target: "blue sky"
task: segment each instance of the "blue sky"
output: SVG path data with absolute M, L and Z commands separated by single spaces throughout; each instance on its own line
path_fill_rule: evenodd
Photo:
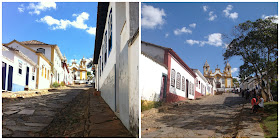
M 210 68 L 213 72 L 217 66 L 223 71 L 225 64 L 222 54 L 226 51 L 225 46 L 231 42 L 234 26 L 235 26 L 248 20 L 254 21 L 260 18 L 265 18 L 268 16 L 278 16 L 278 8 L 277 3 L 242 3 L 244 2 L 236 3 L 222 3 L 218 2 L 206 3 L 193 3 L 142 3 L 141 19 L 142 21 L 142 40 L 155 44 L 171 48 L 182 58 L 189 67 L 199 69 L 203 74 L 203 66 L 206 60 L 208 61 Z M 234 57 L 229 60 L 233 72 L 232 74 L 234 77 L 238 76 L 238 67 L 243 64 L 239 57 Z
M 97 3 L 93 2 L 50 2 L 44 3 L 12 2 L 3 2 L 2 5 L 3 9 L 2 14 L 2 42 L 7 43 L 15 39 L 19 41 L 36 40 L 46 43 L 51 44 L 57 44 L 59 47 L 63 55 L 65 54 L 68 60 L 68 63 L 72 59 L 80 59 L 84 56 L 86 58 L 92 58 L 92 56 L 94 51 L 95 33 L 97 10 Z

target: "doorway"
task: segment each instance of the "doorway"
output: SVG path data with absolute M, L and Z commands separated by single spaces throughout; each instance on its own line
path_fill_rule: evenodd
M 25 81 L 26 84 L 24 85 L 28 86 L 29 84 L 29 67 L 27 67 L 26 72 L 26 83 Z
M 8 91 L 12 91 L 12 87 L 13 73 L 13 67 L 11 66 L 9 66 L 8 79 L 8 88 L 7 89 Z
M 187 78 L 186 83 L 186 98 L 188 98 L 189 86 L 189 82 Z
M 167 75 L 163 74 L 161 80 L 161 86 L 160 97 L 160 101 L 165 101 L 166 97 L 166 94 L 167 90 L 166 92 L 167 88 Z
M 5 90 L 6 86 L 6 70 L 7 64 L 3 62 L 2 63 L 2 90 Z

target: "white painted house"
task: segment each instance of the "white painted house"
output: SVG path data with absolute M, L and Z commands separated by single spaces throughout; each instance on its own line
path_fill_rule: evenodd
M 26 41 L 20 42 L 23 44 L 37 52 L 39 52 L 45 56 L 51 63 L 51 69 L 50 73 L 51 79 L 51 83 L 57 82 L 59 83 L 63 81 L 64 77 L 64 71 L 62 65 L 64 58 L 58 46 L 54 44 L 49 44 L 45 43 L 35 40 L 29 40 L 31 41 Z
M 141 98 L 141 100 L 152 101 L 159 101 L 163 99 L 164 98 L 166 98 L 162 96 L 167 94 L 163 94 L 164 92 L 166 93 L 167 84 L 166 80 L 168 72 L 167 67 L 165 64 L 160 62 L 152 57 L 148 55 L 143 52 L 141 52 L 140 60 L 139 81 L 140 81 L 139 86 Z
M 98 91 L 101 91 L 101 96 L 119 118 L 127 129 L 136 137 L 138 137 L 139 127 L 139 59 L 140 55 L 139 40 L 139 2 L 99 2 L 98 5 L 96 32 L 94 55 L 93 61 L 95 65 L 95 86 Z
M 2 46 L 2 58 L 1 56 L 2 64 L 2 91 L 11 91 L 15 92 L 18 91 L 22 91 L 26 88 L 27 89 L 35 89 L 36 87 L 36 80 L 37 76 L 36 74 L 38 66 L 35 62 L 25 55 L 20 51 L 14 48 Z
M 140 68 L 140 89 L 141 99 L 143 100 L 156 101 L 160 100 L 166 102 L 174 102 L 187 99 L 196 99 L 195 91 L 195 87 L 194 82 L 195 84 L 196 75 L 172 49 L 164 47 L 150 43 L 142 41 L 141 46 L 141 51 L 143 55 L 140 60 L 141 67 Z M 153 85 L 149 85 L 145 82 L 151 83 L 148 81 L 153 81 Z M 158 72 L 154 71 L 155 68 Z
M 192 69 L 195 73 L 197 75 L 196 84 L 195 82 L 196 86 L 196 91 L 197 97 L 202 95 L 203 96 L 207 95 L 212 94 L 212 86 L 208 81 L 198 69 Z

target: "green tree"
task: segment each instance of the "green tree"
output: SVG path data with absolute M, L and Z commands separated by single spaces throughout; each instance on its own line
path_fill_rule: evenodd
M 233 78 L 233 82 L 238 88 L 239 86 L 239 81 L 235 78 Z
M 92 75 L 91 72 L 88 71 L 87 74 L 87 76 Z
M 225 60 L 226 60 L 234 56 L 241 56 L 244 63 L 239 68 L 239 77 L 242 79 L 251 75 L 255 75 L 259 84 L 261 87 L 262 93 L 267 101 L 273 101 L 273 98 L 271 94 L 270 89 L 271 80 L 278 76 L 278 23 L 276 23 L 277 19 L 274 17 L 263 19 L 259 19 L 254 22 L 250 21 L 249 20 L 236 26 L 234 30 L 234 38 L 227 47 L 226 51 L 223 55 Z M 263 81 L 267 81 L 267 85 L 263 84 L 262 85 Z

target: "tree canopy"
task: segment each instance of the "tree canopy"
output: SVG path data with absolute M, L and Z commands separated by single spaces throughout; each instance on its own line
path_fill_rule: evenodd
M 276 23 L 277 19 L 274 17 L 264 19 L 259 19 L 253 22 L 249 20 L 236 26 L 234 30 L 234 38 L 227 47 L 226 51 L 223 55 L 225 60 L 226 60 L 234 56 L 241 56 L 244 63 L 239 68 L 239 77 L 242 79 L 249 76 L 254 74 L 257 78 L 258 82 L 269 81 L 266 87 L 261 86 L 263 91 L 264 91 L 266 96 L 268 96 L 269 100 L 273 100 L 270 94 L 270 80 L 275 78 L 275 76 L 278 76 L 278 23 Z M 263 90 L 266 89 L 266 91 Z

